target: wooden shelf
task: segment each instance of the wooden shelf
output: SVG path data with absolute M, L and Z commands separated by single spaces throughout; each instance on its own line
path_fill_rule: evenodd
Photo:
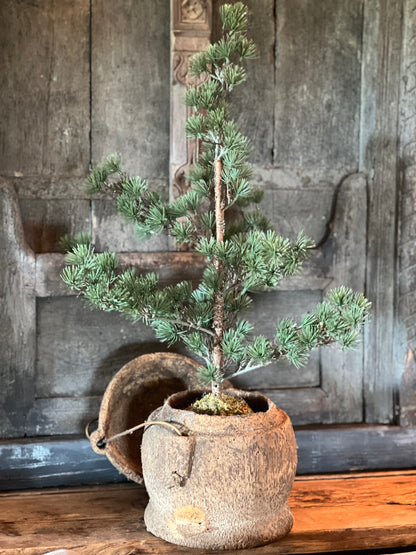
M 0 494 L 0 554 L 41 555 L 60 549 L 66 554 L 116 555 L 147 554 L 201 554 L 207 551 L 183 548 L 166 543 L 146 532 L 143 520 L 143 514 L 147 499 L 145 488 L 130 484 L 80 488 L 26 491 Z M 296 479 L 290 501 L 296 522 L 290 534 L 278 542 L 260 548 L 245 550 L 238 553 L 261 555 L 312 553 L 350 550 L 383 549 L 416 546 L 416 470 L 407 471 L 363 474 L 308 476 Z M 225 555 L 236 551 L 221 551 Z

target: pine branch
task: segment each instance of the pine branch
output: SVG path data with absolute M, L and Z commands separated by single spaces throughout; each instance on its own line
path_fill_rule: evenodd
M 247 78 L 242 61 L 256 57 L 255 44 L 247 37 L 248 11 L 241 1 L 220 6 L 223 31 L 222 38 L 191 59 L 189 69 L 191 75 L 205 77 L 186 92 L 185 103 L 195 110 L 186 123 L 186 136 L 196 139 L 200 147 L 197 161 L 187 177 L 191 185 L 190 190 L 172 203 L 168 203 L 143 180 L 123 173 L 118 155 L 111 155 L 92 171 L 87 179 L 87 187 L 92 193 L 110 191 L 116 200 L 118 212 L 135 225 L 139 237 L 143 238 L 168 231 L 179 246 L 186 244 L 207 258 L 207 265 L 200 282 L 195 289 L 190 281 L 162 288 L 156 275 L 139 276 L 132 270 L 119 270 L 115 254 L 95 253 L 88 237 L 65 238 L 62 243 L 69 252 L 62 278 L 68 286 L 84 295 L 91 305 L 109 311 L 116 310 L 135 320 L 142 320 L 153 328 L 157 338 L 170 344 L 180 340 L 207 363 L 197 372 L 203 381 L 212 383 L 216 392 L 225 378 L 244 374 L 284 358 L 298 367 L 306 362 L 311 350 L 336 342 L 344 349 L 354 347 L 368 315 L 370 305 L 364 296 L 342 287 L 335 290 L 311 313 L 304 316 L 299 324 L 287 318 L 277 323 L 275 338 L 251 335 L 251 328 L 246 321 L 237 320 L 237 316 L 251 305 L 250 290 L 276 288 L 281 278 L 298 272 L 314 243 L 301 233 L 294 242 L 280 237 L 260 210 L 244 211 L 247 205 L 261 202 L 263 191 L 251 185 L 252 171 L 248 159 L 252 146 L 231 117 L 230 93 Z

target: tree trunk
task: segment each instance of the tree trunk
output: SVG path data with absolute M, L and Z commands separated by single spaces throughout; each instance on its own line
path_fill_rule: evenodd
M 215 334 L 213 354 L 213 362 L 217 369 L 219 376 L 223 375 L 223 359 L 222 344 L 224 328 L 224 299 L 221 290 L 215 294 L 214 301 L 214 310 L 213 329 Z M 216 225 L 216 239 L 219 243 L 223 241 L 225 224 L 223 201 L 223 191 L 221 179 L 222 167 L 222 163 L 220 159 L 215 159 L 214 164 L 215 207 Z M 222 272 L 222 263 L 217 257 L 213 262 L 218 275 Z M 220 383 L 216 381 L 212 381 L 212 391 L 215 395 L 219 395 Z

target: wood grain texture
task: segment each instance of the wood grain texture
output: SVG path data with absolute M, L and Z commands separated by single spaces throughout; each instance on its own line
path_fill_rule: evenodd
M 106 195 L 101 193 L 94 195 L 87 193 L 85 185 L 85 175 L 79 177 L 67 176 L 62 176 L 57 174 L 47 176 L 43 175 L 12 177 L 8 178 L 9 182 L 13 184 L 18 194 L 19 199 L 38 199 L 53 200 L 57 199 L 74 200 L 107 199 L 111 199 L 111 192 Z M 152 177 L 149 183 L 151 188 L 161 191 L 166 189 L 166 179 L 160 178 Z
M 128 222 L 117 212 L 115 202 L 107 200 L 94 200 L 92 203 L 92 240 L 97 251 L 102 252 L 106 250 L 121 252 L 146 252 L 169 251 L 169 241 L 167 233 L 154 236 L 147 240 L 143 241 L 138 239 L 134 224 Z
M 397 184 L 398 166 L 398 108 L 400 75 L 402 2 L 397 0 L 369 0 L 365 6 L 366 30 L 364 44 L 364 56 L 363 75 L 370 69 L 362 102 L 364 119 L 362 125 L 374 129 L 370 140 L 365 132 L 361 139 L 368 142 L 360 147 L 365 156 L 362 164 L 371 170 L 369 185 L 369 195 L 367 259 L 367 295 L 372 302 L 372 324 L 366 327 L 365 336 L 366 347 L 364 360 L 365 368 L 365 418 L 368 423 L 391 423 L 394 418 L 393 398 L 403 368 L 404 352 L 400 367 L 396 362 L 394 354 L 394 341 L 397 341 L 395 325 L 396 236 L 397 224 L 396 210 L 398 198 Z M 373 105 L 370 111 L 365 111 L 368 104 Z
M 166 194 L 168 185 L 169 138 L 169 2 L 165 0 L 119 0 L 109 3 L 102 0 L 92 0 L 92 160 L 95 165 L 111 152 L 118 152 L 122 158 L 125 171 L 143 177 L 166 177 Z
M 210 43 L 212 27 L 212 0 L 206 0 L 202 2 L 184 2 L 180 0 L 170 0 L 171 37 L 170 50 L 171 61 L 170 90 L 170 122 L 169 197 L 172 202 L 189 188 L 186 177 L 198 155 L 199 144 L 196 139 L 187 138 L 185 132 L 185 124 L 193 109 L 184 105 L 183 100 L 188 86 L 197 84 L 198 78 L 193 78 L 188 74 L 189 61 L 193 55 L 205 49 Z
M 301 230 L 317 244 L 324 240 L 332 215 L 333 201 L 337 186 L 329 183 L 321 184 L 319 188 L 303 187 L 300 182 L 295 189 L 285 189 L 265 188 L 263 200 L 260 205 L 261 209 L 272 222 L 280 235 L 295 240 Z
M 0 7 L 0 18 L 2 22 L 2 31 L 0 41 L 0 88 L 2 92 L 2 101 L 0 109 L 0 150 L 2 154 L 0 162 L 0 173 L 7 176 L 43 174 L 84 175 L 88 168 L 89 154 L 89 0 L 67 0 L 38 2 L 5 0 Z
M 175 283 L 185 280 L 197 281 L 200 277 L 205 266 L 203 258 L 199 254 L 182 252 L 133 252 L 131 253 L 118 253 L 119 264 L 120 268 L 133 267 L 140 273 L 156 272 L 159 276 L 161 284 Z M 63 282 L 60 276 L 65 265 L 65 256 L 61 254 L 48 253 L 36 255 L 36 295 L 40 297 L 73 296 L 77 293 L 70 290 Z M 322 276 L 315 279 L 315 286 L 328 282 Z
M 0 391 L 0 437 L 14 437 L 24 435 L 26 414 L 33 401 L 34 374 L 36 350 L 35 335 L 36 323 L 34 287 L 35 267 L 35 256 L 25 241 L 17 198 L 13 187 L 4 180 L 0 180 L 0 312 L 0 381 L 2 385 Z
M 134 267 L 140 272 L 156 272 L 159 276 L 162 284 L 176 282 L 186 279 L 197 281 L 200 277 L 205 266 L 202 257 L 194 253 L 186 252 L 134 252 L 130 253 L 118 253 L 120 265 Z M 36 296 L 41 297 L 70 296 L 76 295 L 62 281 L 60 277 L 65 264 L 65 256 L 57 253 L 36 254 Z M 310 260 L 306 263 L 298 275 L 282 279 L 280 288 L 285 291 L 307 290 L 311 291 L 324 290 L 330 285 L 333 279 L 326 266 L 321 251 L 313 252 Z
M 299 427 L 294 430 L 299 448 L 298 455 L 299 459 L 298 474 L 322 472 L 350 472 L 363 471 L 371 469 L 377 470 L 407 468 L 415 468 L 416 454 L 416 429 L 406 428 L 395 426 L 346 425 L 340 426 Z
M 60 238 L 67 234 L 72 236 L 79 232 L 89 233 L 90 229 L 90 204 L 88 200 L 38 199 L 20 199 L 19 202 L 25 238 L 29 246 L 35 253 L 60 252 L 59 245 Z
M 416 366 L 415 353 L 412 349 L 408 349 L 406 355 L 404 370 L 400 385 L 400 425 L 405 427 L 410 426 L 416 426 Z
M 255 41 L 257 49 L 257 60 L 248 60 L 245 64 L 247 71 L 247 81 L 241 87 L 237 87 L 232 95 L 232 114 L 240 126 L 243 133 L 248 136 L 253 147 L 250 157 L 251 162 L 267 166 L 273 162 L 274 134 L 274 124 L 275 84 L 276 80 L 275 69 L 275 49 L 276 45 L 275 28 L 275 0 L 262 0 L 260 9 L 257 0 L 249 0 L 245 2 L 250 11 L 249 36 Z M 218 16 L 218 11 L 214 8 L 214 15 Z
M 3 553 L 42 555 L 55 549 L 66 549 L 68 554 L 86 554 L 176 553 L 204 554 L 205 550 L 184 548 L 164 542 L 145 531 L 142 515 L 148 498 L 143 487 L 128 484 L 92 488 L 0 494 L 0 544 Z M 416 518 L 415 503 L 416 473 L 411 471 L 402 473 L 308 477 L 296 480 L 289 501 L 295 520 L 292 532 L 283 539 L 262 547 L 240 551 L 245 554 L 255 555 L 309 553 L 413 546 L 416 541 Z M 236 551 L 220 551 L 226 555 L 230 555 Z
M 274 164 L 303 167 L 321 165 L 328 167 L 343 166 L 347 174 L 357 168 L 360 103 L 360 65 L 362 18 L 362 0 L 354 0 L 347 3 L 341 0 L 328 0 L 321 2 L 310 0 L 286 0 L 277 2 L 275 120 L 275 141 Z
M 31 439 L 9 439 L 0 441 L 0 466 L 1 470 L 0 487 L 1 491 L 20 489 L 82 485 L 89 485 L 125 481 L 124 477 L 111 465 L 107 458 L 96 454 L 92 449 L 90 443 L 85 437 L 75 436 L 38 437 L 35 442 Z
M 66 297 L 67 298 L 44 299 L 38 303 L 37 369 L 36 376 L 36 397 L 87 397 L 101 394 L 113 374 L 127 362 L 140 354 L 158 350 L 164 350 L 164 346 L 157 343 L 152 329 L 140 323 L 134 324 L 121 314 L 113 314 L 96 310 L 90 310 L 85 301 L 76 298 Z M 66 316 L 57 325 L 57 314 Z M 77 326 L 72 325 L 77 321 Z
M 331 230 L 322 246 L 325 258 L 333 276 L 329 289 L 344 285 L 362 293 L 365 289 L 366 247 L 366 237 L 363 231 L 366 227 L 367 215 L 367 183 L 364 174 L 354 173 L 341 181 L 336 193 L 336 204 Z M 361 346 L 354 350 L 345 352 L 341 351 L 335 346 L 330 346 L 321 351 L 321 388 L 330 401 L 328 419 L 322 422 L 363 422 L 363 399 L 362 394 L 363 372 L 363 350 Z
M 399 272 L 397 316 L 402 325 L 396 341 L 397 349 L 396 356 L 402 364 L 405 350 L 406 352 L 404 371 L 400 384 L 400 423 L 405 426 L 416 425 L 416 402 L 415 398 L 416 376 L 415 354 L 416 344 L 416 237 L 416 136 L 415 132 L 416 110 L 415 64 L 416 60 L 416 2 L 412 0 L 406 0 L 403 5 L 403 23 L 402 74 L 400 97 L 400 141 L 401 189 L 399 217 Z

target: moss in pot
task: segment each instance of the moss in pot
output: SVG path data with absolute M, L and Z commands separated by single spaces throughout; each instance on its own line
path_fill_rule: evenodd
M 167 430 L 150 426 L 144 435 L 143 448 L 152 450 L 143 457 L 150 464 L 157 462 L 158 473 L 144 469 L 146 487 L 165 497 L 158 506 L 151 493 L 147 521 L 150 530 L 169 541 L 192 547 L 234 548 L 258 545 L 287 533 L 292 523 L 287 501 L 296 466 L 296 451 L 292 427 L 287 416 L 266 399 L 267 409 L 237 416 L 229 408 L 221 387 L 225 381 L 284 359 L 298 367 L 306 364 L 310 350 L 336 342 L 344 349 L 354 347 L 371 306 L 363 295 L 342 287 L 330 291 L 325 300 L 298 322 L 288 319 L 277 320 L 275 337 L 255 335 L 251 324 L 240 316 L 251 304 L 250 291 L 276 288 L 280 280 L 297 272 L 315 244 L 301 232 L 294 242 L 279 236 L 258 208 L 249 208 L 261 201 L 262 192 L 250 184 L 251 168 L 247 161 L 250 149 L 249 142 L 232 118 L 229 100 L 233 89 L 247 79 L 243 63 L 256 55 L 255 45 L 247 36 L 248 12 L 243 3 L 237 2 L 220 6 L 223 34 L 221 39 L 191 59 L 189 71 L 200 83 L 188 89 L 184 102 L 194 109 L 186 124 L 186 134 L 201 144 L 198 159 L 188 177 L 190 189 L 173 203 L 166 202 L 139 177 L 131 177 L 122 172 L 120 158 L 114 154 L 92 171 L 87 180 L 90 192 L 112 192 L 116 198 L 118 211 L 133 223 L 142 238 L 168 231 L 178 246 L 193 250 L 207 260 L 200 283 L 185 282 L 161 288 L 156 274 L 140 275 L 132 269 L 118 269 L 116 255 L 106 252 L 97 254 L 88 240 L 69 244 L 66 267 L 62 277 L 70 287 L 82 293 L 94 307 L 109 311 L 119 311 L 134 320 L 141 320 L 153 328 L 158 339 L 170 345 L 180 341 L 201 361 L 198 373 L 202 386 L 209 387 L 214 408 L 208 417 L 209 409 L 185 406 L 178 410 L 168 403 L 156 412 L 158 418 L 177 419 L 195 433 L 177 438 Z M 243 505 L 254 499 L 251 515 L 259 513 L 259 502 L 264 508 L 263 520 L 245 527 L 246 516 L 241 515 L 241 525 L 225 517 L 227 504 L 215 500 L 212 485 L 216 481 L 219 496 L 234 474 L 227 461 L 231 459 L 244 470 L 235 479 L 235 487 L 247 479 Z M 210 451 L 208 444 L 227 456 L 212 471 L 213 478 L 205 482 L 196 466 Z M 198 501 L 195 496 L 202 483 L 209 492 L 208 500 Z M 237 463 L 232 455 L 235 441 L 239 444 L 244 464 Z M 264 483 L 265 489 L 275 488 L 275 496 L 268 491 L 263 502 L 256 483 Z M 170 498 L 177 489 L 181 498 L 177 507 Z M 255 464 L 267 474 L 269 482 L 258 476 Z M 229 468 L 225 479 L 219 478 L 218 469 Z M 220 519 L 213 515 L 216 506 L 222 506 Z M 264 419 L 264 433 L 259 433 L 259 422 Z M 170 483 L 175 473 L 184 480 Z M 158 467 L 161 460 L 167 464 L 165 472 Z M 292 460 L 286 461 L 281 458 L 283 450 Z M 239 421 L 244 431 L 241 435 L 236 426 Z M 237 508 L 233 506 L 229 510 L 235 517 Z M 285 471 L 288 485 L 282 486 Z M 200 442 L 193 427 L 199 428 Z M 256 431 L 257 440 L 247 426 Z M 162 477 L 156 488 L 157 474 Z M 232 431 L 224 438 L 227 427 Z M 186 468 L 180 472 L 175 465 Z

